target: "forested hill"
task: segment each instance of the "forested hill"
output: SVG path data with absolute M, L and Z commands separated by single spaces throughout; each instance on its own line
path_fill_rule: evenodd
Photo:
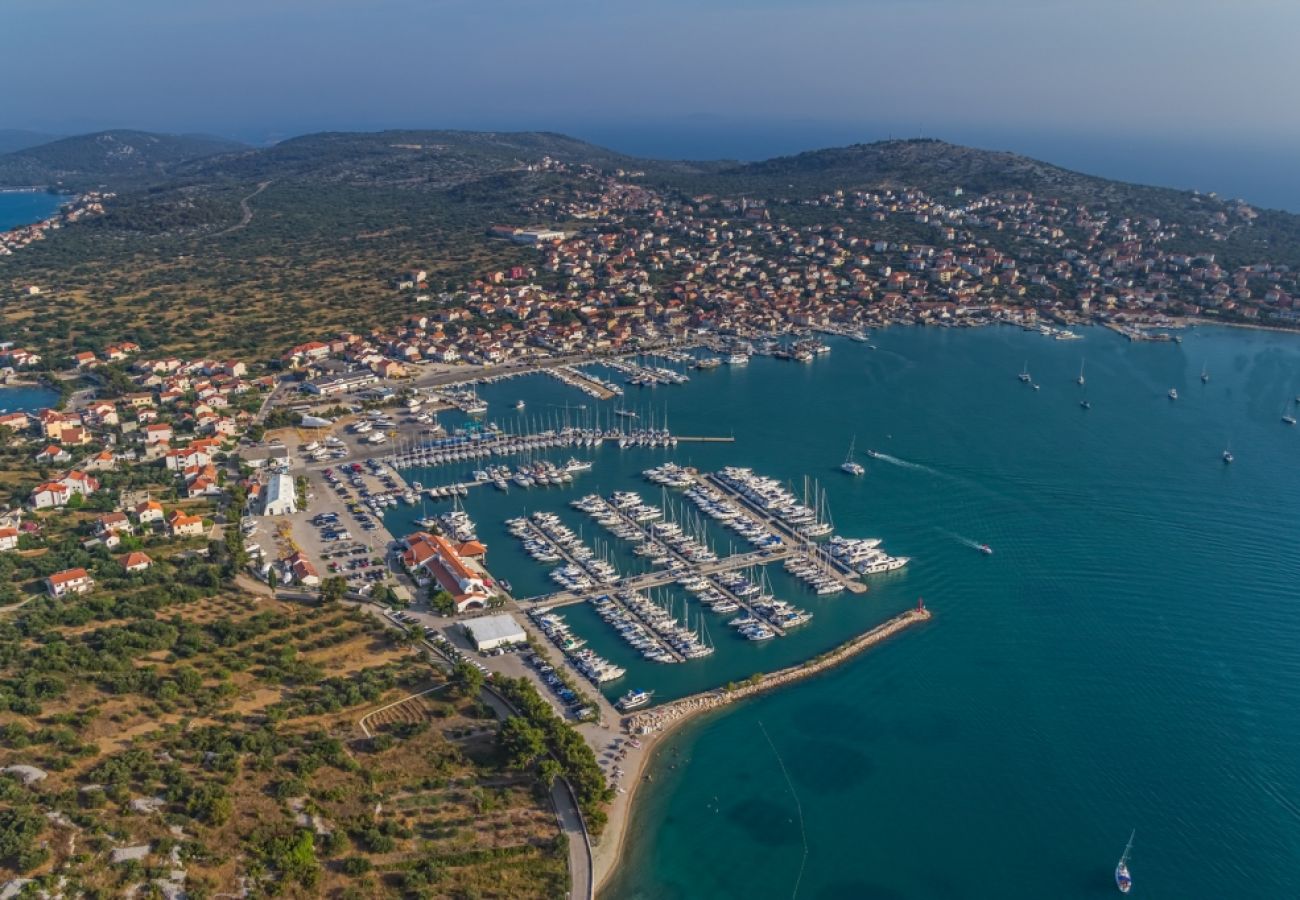
M 199 135 L 171 135 L 125 130 L 116 130 L 60 139 L 0 155 L 0 186 L 55 186 L 75 190 L 98 188 L 120 190 L 166 182 L 178 165 L 194 160 L 243 149 L 245 145 L 221 138 Z

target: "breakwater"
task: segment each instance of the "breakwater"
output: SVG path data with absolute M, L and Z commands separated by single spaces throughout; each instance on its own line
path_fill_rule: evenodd
M 890 619 L 867 632 L 812 660 L 757 677 L 740 685 L 694 695 L 632 715 L 625 722 L 626 729 L 633 734 L 650 734 L 661 732 L 690 717 L 814 675 L 840 664 L 859 653 L 913 625 L 930 620 L 931 612 L 921 604 Z

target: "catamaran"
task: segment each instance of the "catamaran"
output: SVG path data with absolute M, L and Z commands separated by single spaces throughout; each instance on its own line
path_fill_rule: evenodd
M 1133 882 L 1128 867 L 1128 862 L 1131 852 L 1135 830 L 1130 837 L 1123 854 L 1115 869 L 1115 879 L 1117 887 L 1121 893 L 1128 894 L 1131 890 Z
M 862 476 L 865 472 L 864 467 L 853 459 L 856 438 L 854 436 L 844 462 L 841 464 L 841 470 L 853 476 Z
M 1027 368 L 1027 359 L 1021 372 L 1018 376 L 1018 379 L 1023 383 L 1031 383 L 1031 376 Z

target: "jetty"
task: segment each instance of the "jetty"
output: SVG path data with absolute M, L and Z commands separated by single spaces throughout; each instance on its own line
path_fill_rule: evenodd
M 915 607 L 901 613 L 819 657 L 757 678 L 730 689 L 720 689 L 696 694 L 633 714 L 624 720 L 625 730 L 632 734 L 652 734 L 663 731 L 690 717 L 817 674 L 833 667 L 912 626 L 929 620 L 932 614 L 921 602 Z
M 703 475 L 697 473 L 692 476 L 695 480 L 719 491 L 735 502 L 744 513 L 781 539 L 783 545 L 789 548 L 801 548 L 807 559 L 822 569 L 827 576 L 837 581 L 850 593 L 864 593 L 868 589 L 854 570 L 844 564 L 813 549 L 814 542 L 800 534 L 789 525 L 760 507 L 729 483 L 715 474 Z M 792 549 L 785 555 L 796 552 Z
M 615 582 L 579 591 L 563 590 L 521 599 L 520 603 L 560 606 L 583 602 L 611 591 L 639 591 L 674 584 L 682 576 L 682 572 L 666 569 L 635 575 L 625 575 Z M 793 551 L 788 548 L 780 550 L 758 551 L 730 556 L 710 563 L 691 565 L 690 573 L 706 577 L 724 572 L 780 561 L 791 555 Z
M 620 609 L 644 628 L 659 648 L 667 653 L 677 662 L 685 662 L 685 657 L 673 647 L 661 638 L 652 626 L 616 596 L 620 589 L 626 589 L 623 578 L 616 582 L 617 588 L 611 585 L 598 586 L 569 601 L 588 600 L 598 597 L 606 597 Z M 571 554 L 562 544 L 555 540 L 535 522 L 528 518 L 527 523 L 531 535 L 549 546 L 569 564 L 578 568 L 584 568 L 583 563 Z M 539 609 L 544 607 L 539 603 Z M 559 605 L 553 603 L 548 606 Z

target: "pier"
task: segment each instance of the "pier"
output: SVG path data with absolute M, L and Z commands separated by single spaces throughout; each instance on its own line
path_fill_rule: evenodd
M 733 436 L 679 436 L 675 439 L 679 442 L 698 443 L 734 443 L 737 439 Z
M 731 690 L 721 689 L 697 694 L 631 715 L 625 721 L 626 730 L 632 734 L 650 734 L 668 729 L 690 717 L 819 673 L 837 665 L 909 627 L 929 620 L 932 613 L 919 602 L 917 607 L 907 610 L 819 657 L 760 677 L 757 681 L 744 684 Z
M 521 599 L 521 603 L 561 606 L 584 602 L 593 597 L 616 590 L 637 591 L 674 584 L 684 573 L 666 569 L 637 575 L 626 575 L 610 585 L 600 586 L 580 591 L 562 590 L 547 594 Z M 759 551 L 727 557 L 714 562 L 690 566 L 690 573 L 704 577 L 728 571 L 776 562 L 787 558 L 792 552 L 788 549 Z
M 606 400 L 613 398 L 617 395 L 602 383 L 595 380 L 581 370 L 565 365 L 543 370 L 548 374 L 561 382 L 597 399 Z
M 813 542 L 776 517 L 759 507 L 716 474 L 703 475 L 693 474 L 695 480 L 719 491 L 739 505 L 743 512 L 758 521 L 760 525 L 780 537 L 783 544 L 792 549 L 785 555 L 793 555 L 798 552 L 792 548 L 801 548 L 803 554 L 851 593 L 865 593 L 868 589 L 852 569 L 841 563 L 813 550 L 809 549 Z
M 616 590 L 627 590 L 623 583 L 626 579 L 618 579 L 618 589 L 611 585 L 595 587 L 569 602 L 585 601 L 598 597 L 607 597 L 624 612 L 643 627 L 652 638 L 658 647 L 672 656 L 675 662 L 685 662 L 685 657 L 661 638 L 654 628 L 639 615 L 615 596 Z M 528 528 L 532 535 L 547 544 L 569 564 L 585 571 L 583 564 L 569 553 L 567 549 L 558 543 L 536 523 L 528 519 Z M 547 605 L 554 607 L 561 604 L 552 603 Z
M 670 545 L 660 539 L 616 506 L 610 503 L 610 508 L 621 522 L 637 530 L 644 540 L 652 543 L 666 552 L 681 565 L 701 576 L 707 578 L 714 589 L 739 606 L 750 616 L 757 619 L 761 618 L 755 609 L 744 599 L 734 593 L 716 579 L 708 576 L 730 569 L 714 569 L 707 574 L 701 570 L 711 564 L 707 563 L 694 563 Z M 784 629 L 772 622 L 766 624 L 779 636 L 784 637 L 786 633 Z M 766 562 L 774 561 L 776 557 L 770 553 L 767 557 L 759 557 Z M 717 562 L 730 562 L 738 558 L 734 556 Z M 674 578 L 679 577 L 671 568 L 668 574 Z

